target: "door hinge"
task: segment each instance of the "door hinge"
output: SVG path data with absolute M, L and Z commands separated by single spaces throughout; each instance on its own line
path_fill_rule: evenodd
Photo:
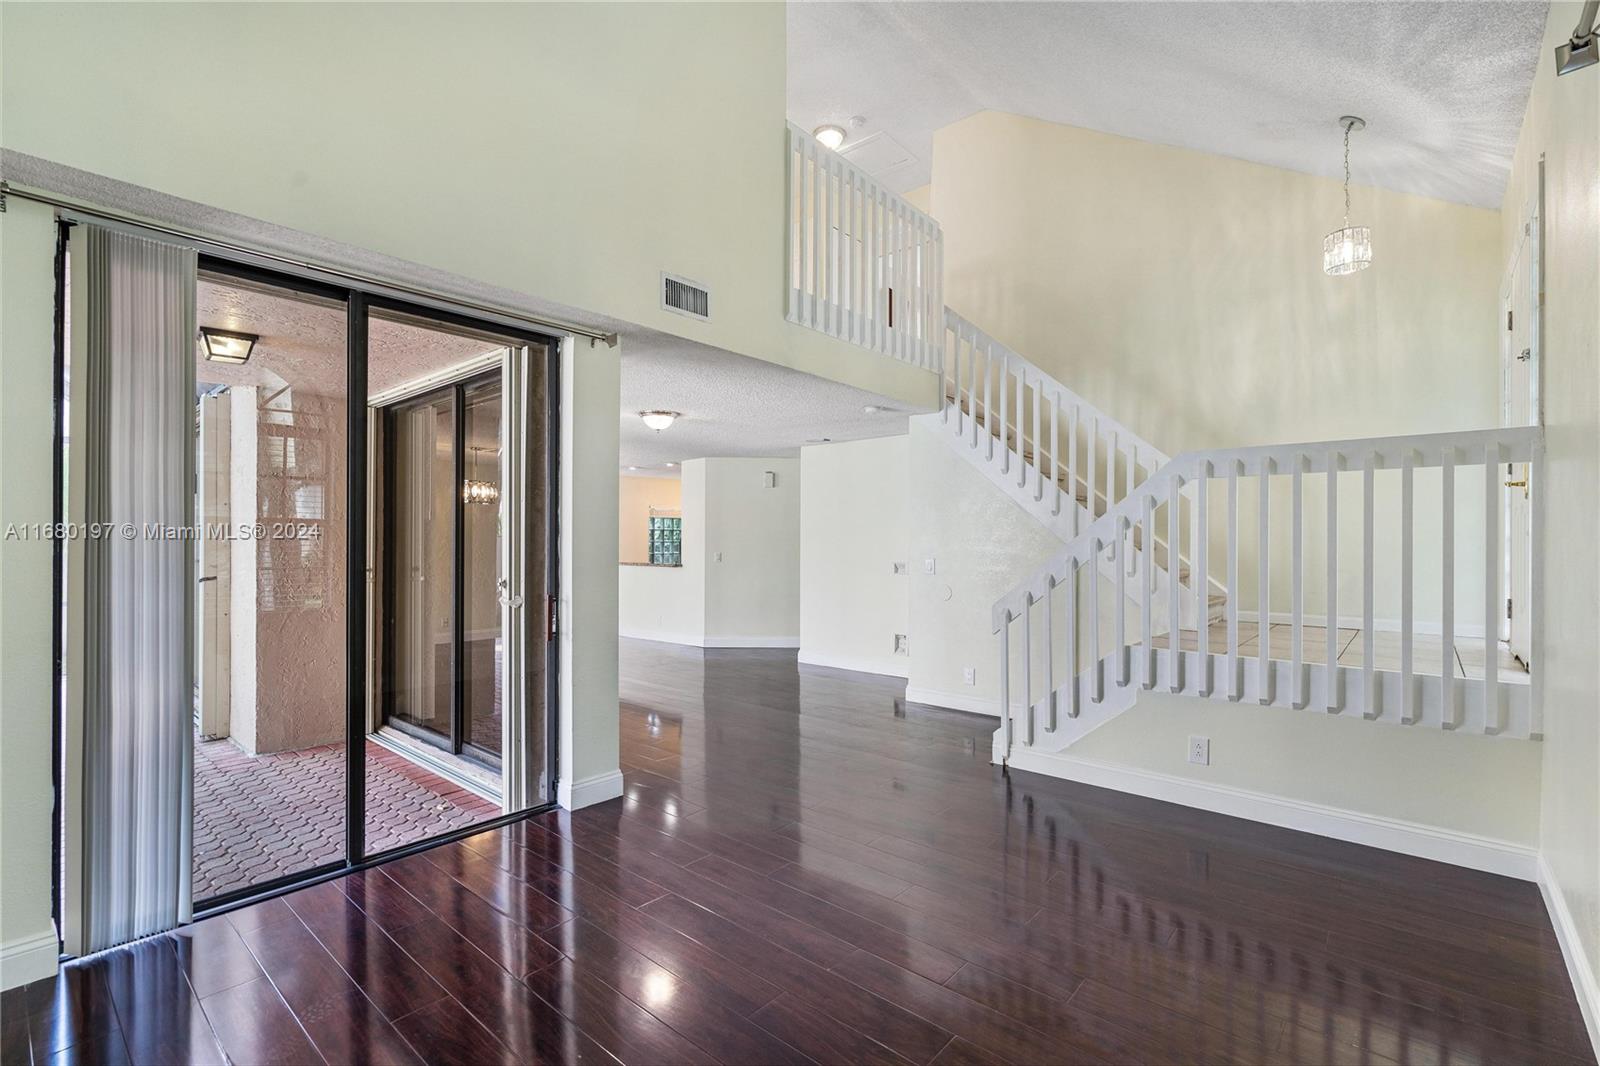
M 553 642 L 557 634 L 557 598 L 553 595 L 547 595 L 547 642 Z
M 1513 601 L 1509 596 L 1506 601 L 1506 616 L 1509 620 L 1513 615 Z
M 1506 317 L 1506 327 L 1507 331 L 1511 331 L 1513 328 L 1513 310 L 1507 310 Z

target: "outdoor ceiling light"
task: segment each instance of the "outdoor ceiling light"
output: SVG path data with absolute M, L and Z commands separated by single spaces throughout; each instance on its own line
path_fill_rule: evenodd
M 251 355 L 255 344 L 259 339 L 258 335 L 202 326 L 199 331 L 204 349 L 204 356 L 208 361 L 238 365 L 246 363 Z
M 819 143 L 831 150 L 837 151 L 843 144 L 847 136 L 846 130 L 841 126 L 830 124 L 825 124 L 815 128 L 813 134 Z
M 1557 46 L 1555 54 L 1557 76 L 1564 75 L 1600 63 L 1600 33 L 1596 29 L 1596 20 L 1600 13 L 1600 0 L 1588 0 L 1582 10 L 1577 24 L 1569 41 Z
M 640 412 L 640 416 L 646 426 L 658 432 L 670 427 L 679 416 L 679 412 L 660 410 Z
M 1364 129 L 1365 121 L 1359 117 L 1346 115 L 1338 120 L 1344 131 L 1344 189 L 1345 211 L 1343 227 L 1326 235 L 1323 245 L 1323 270 L 1330 276 L 1348 275 L 1369 267 L 1373 261 L 1370 228 L 1362 226 L 1351 226 L 1349 220 L 1349 183 L 1350 179 L 1349 140 L 1352 132 Z

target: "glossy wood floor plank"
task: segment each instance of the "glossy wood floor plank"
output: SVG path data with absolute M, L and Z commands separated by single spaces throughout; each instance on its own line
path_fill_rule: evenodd
M 740 1063 L 1291 1063 L 1594 1063 L 1585 1030 L 1538 890 L 1524 883 L 988 765 L 993 720 L 905 703 L 900 681 L 798 666 L 793 651 L 713 651 L 623 640 L 621 730 L 625 797 L 578 813 L 555 811 L 283 896 L 67 967 L 58 978 L 0 996 L 0 1060 L 11 1062 Z

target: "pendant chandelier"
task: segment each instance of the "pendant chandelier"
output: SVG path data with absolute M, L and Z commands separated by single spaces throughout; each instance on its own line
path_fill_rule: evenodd
M 464 480 L 462 491 L 463 502 L 471 504 L 492 505 L 499 501 L 499 488 L 495 482 L 470 477 Z M 473 474 L 477 474 L 477 453 L 488 449 L 476 446 L 471 447 Z
M 1372 247 L 1369 227 L 1350 225 L 1349 217 L 1350 195 L 1350 133 L 1364 129 L 1366 121 L 1356 116 L 1342 116 L 1339 121 L 1344 130 L 1344 222 L 1341 228 L 1328 234 L 1323 241 L 1323 269 L 1329 276 L 1341 276 L 1351 274 L 1369 267 L 1372 262 Z

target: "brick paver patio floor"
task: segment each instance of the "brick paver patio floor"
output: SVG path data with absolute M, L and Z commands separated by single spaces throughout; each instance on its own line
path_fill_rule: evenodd
M 345 759 L 343 743 L 252 757 L 228 740 L 206 740 L 196 737 L 194 751 L 194 899 L 201 900 L 341 859 L 345 844 Z M 367 853 L 372 854 L 498 816 L 500 806 L 417 766 L 395 752 L 369 741 L 366 745 Z

